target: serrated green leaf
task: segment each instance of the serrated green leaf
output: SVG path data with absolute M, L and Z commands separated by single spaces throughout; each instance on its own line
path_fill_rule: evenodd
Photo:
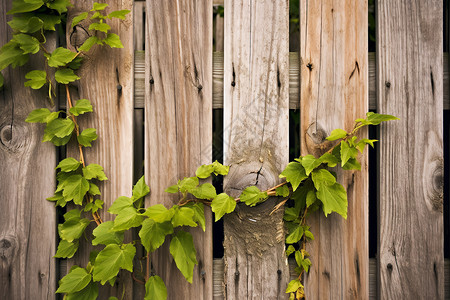
M 83 176 L 88 180 L 90 180 L 94 178 L 99 180 L 101 181 L 106 180 L 108 179 L 105 174 L 103 170 L 103 167 L 97 164 L 90 164 L 88 165 L 82 169 L 83 173 Z
M 356 158 L 357 154 L 358 156 L 358 151 L 355 147 L 351 147 L 346 141 L 342 141 L 341 144 L 341 166 L 344 166 L 350 158 Z
M 39 52 L 40 46 L 40 42 L 36 38 L 32 36 L 27 34 L 20 33 L 18 34 L 13 35 L 13 41 L 14 41 L 18 44 L 20 49 L 22 49 L 24 55 L 25 54 L 29 54 L 27 53 L 34 54 L 38 52 Z
M 229 169 L 230 168 L 229 166 L 225 166 L 220 163 L 217 160 L 213 162 L 212 166 L 214 167 L 214 171 L 215 175 L 222 175 L 224 176 L 228 175 Z
M 197 167 L 196 173 L 195 171 L 197 177 L 200 178 L 204 179 L 209 177 L 214 171 L 215 169 L 213 165 L 212 164 L 210 165 L 201 165 L 198 169 Z
M 285 207 L 284 214 L 283 218 L 284 220 L 289 222 L 294 221 L 298 218 L 299 214 L 299 210 L 295 207 Z
M 95 36 L 92 36 L 88 38 L 78 50 L 80 51 L 87 52 L 91 49 L 93 45 L 97 44 L 99 42 L 99 38 Z
M 342 169 L 347 170 L 361 170 L 361 166 L 359 162 L 354 158 L 350 158 L 345 165 L 342 166 Z
M 48 60 L 48 65 L 51 67 L 59 67 L 64 66 L 73 60 L 77 54 L 63 47 L 57 47 L 52 53 Z
M 73 209 L 68 211 L 63 215 L 65 221 L 67 221 L 73 219 L 80 219 L 81 217 L 81 211 L 77 209 Z
M 0 50 L 0 70 L 2 70 L 8 66 L 10 65 L 14 68 L 18 66 L 22 66 L 27 62 L 29 58 L 29 54 L 24 54 L 22 49 L 20 49 L 20 46 L 16 41 L 12 40 L 11 41 L 4 45 Z
M 244 203 L 248 206 L 255 206 L 255 205 L 264 201 L 268 198 L 267 193 L 268 192 L 262 192 L 255 186 L 251 186 L 249 187 L 248 187 L 241 193 L 240 198 L 240 202 Z
M 24 83 L 25 88 L 26 87 L 30 87 L 33 89 L 40 89 L 44 85 L 47 83 L 47 79 L 46 75 L 47 75 L 45 71 L 38 70 L 34 70 L 29 72 L 24 77 L 29 80 Z
M 55 72 L 55 80 L 60 83 L 63 84 L 68 84 L 71 82 L 73 82 L 80 79 L 81 78 L 77 76 L 72 69 L 64 68 L 66 69 L 60 69 Z
M 88 193 L 94 196 L 97 195 L 101 195 L 101 193 L 97 185 L 91 182 L 89 182 L 90 187 L 89 188 Z
M 135 255 L 136 251 L 135 247 L 131 244 L 125 244 L 121 246 L 114 244 L 108 244 L 103 250 L 99 252 L 95 260 L 93 273 L 93 277 L 94 281 L 100 281 L 103 286 L 107 281 L 108 281 L 114 278 L 118 273 L 120 269 L 125 269 L 132 273 L 133 269 L 133 259 Z
M 34 1 L 31 3 L 27 2 L 23 0 L 13 0 L 12 3 L 12 9 L 6 13 L 8 14 L 8 15 L 21 13 L 30 12 L 38 9 L 45 3 L 42 1 Z
M 133 207 L 133 201 L 129 197 L 121 196 L 116 199 L 108 210 L 109 213 L 114 214 L 119 214 L 123 209 Z
M 112 230 L 114 223 L 113 221 L 106 221 L 97 226 L 93 231 L 93 235 L 96 237 L 92 240 L 92 245 L 105 244 L 103 245 L 114 244 L 119 244 L 123 243 L 124 233 L 119 231 L 119 232 Z
M 67 7 L 71 6 L 70 0 L 53 0 L 52 2 L 48 2 L 46 3 L 47 7 L 48 7 L 55 10 L 60 14 L 67 12 Z
M 217 194 L 216 193 L 215 187 L 211 184 L 209 183 L 205 183 L 201 185 L 192 190 L 191 192 L 193 195 L 195 197 L 199 199 L 211 199 L 215 198 Z
M 104 43 L 108 45 L 112 48 L 122 48 L 124 47 L 118 35 L 113 33 L 108 33 L 106 38 L 102 40 Z M 103 24 L 105 24 L 104 22 Z
M 348 203 L 347 198 L 347 194 L 344 187 L 338 183 L 331 185 L 322 185 L 320 189 L 316 194 L 317 198 L 323 203 L 323 209 L 325 216 L 326 216 L 332 212 L 335 212 L 339 214 L 345 219 L 347 218 L 347 209 Z
M 284 185 L 282 186 L 281 186 L 277 188 L 276 189 L 276 196 L 286 197 L 289 196 L 290 192 L 288 187 L 286 186 L 288 185 Z
M 65 66 L 73 70 L 78 70 L 81 66 L 84 59 L 83 57 L 79 56 L 78 56 L 69 63 Z
M 13 30 L 18 31 L 24 33 L 34 33 L 42 29 L 44 24 L 42 20 L 37 17 L 30 17 L 21 15 L 19 16 L 15 15 L 12 20 L 8 22 L 9 25 Z
M 71 135 L 75 127 L 74 123 L 71 119 L 63 118 L 58 118 L 48 123 L 45 129 L 45 132 L 51 135 L 55 136 L 59 138 L 63 138 L 67 136 Z
M 294 280 L 290 281 L 287 287 L 286 292 L 287 293 L 295 293 L 298 289 L 303 288 L 303 286 L 298 278 Z
M 306 175 L 305 168 L 300 163 L 296 162 L 290 162 L 279 176 L 280 178 L 284 178 L 285 177 L 287 182 L 291 183 L 294 192 L 297 189 L 301 182 L 307 178 L 309 177 Z
M 150 188 L 149 187 L 145 182 L 145 178 L 143 175 L 134 186 L 133 189 L 132 193 L 132 197 L 133 201 L 137 201 L 139 199 L 144 197 L 150 192 Z
M 321 163 L 323 163 L 327 164 L 327 166 L 331 168 L 336 166 L 339 162 L 339 160 L 337 157 L 330 153 L 326 152 L 326 153 L 322 155 L 319 159 Z
M 391 115 L 374 113 L 367 113 L 366 124 L 369 125 L 378 125 L 382 122 L 393 120 L 398 120 L 400 119 L 396 117 Z
M 108 33 L 109 30 L 111 30 L 111 26 L 106 23 L 91 23 L 89 27 L 89 30 L 95 30 L 100 31 L 106 33 Z
M 189 203 L 185 206 L 191 208 L 194 212 L 194 214 L 193 221 L 197 223 L 202 229 L 205 233 L 206 227 L 206 221 L 204 211 L 204 207 L 203 203 L 198 203 L 192 204 L 194 203 Z
M 170 193 L 177 193 L 178 191 L 178 185 L 173 185 L 169 187 L 165 190 L 165 192 Z
M 130 10 L 116 10 L 118 11 L 114 11 L 108 14 L 107 16 L 109 19 L 116 18 L 124 20 L 127 14 L 130 13 Z
M 186 177 L 178 183 L 179 188 L 181 193 L 190 192 L 196 188 L 199 183 L 199 179 L 196 177 Z
M 302 156 L 301 163 L 303 167 L 304 167 L 306 176 L 309 176 L 312 171 L 316 168 L 322 163 L 320 159 L 316 159 L 313 155 L 307 155 L 303 157 Z
M 164 205 L 160 204 L 156 204 L 146 209 L 146 211 L 142 214 L 152 219 L 156 222 L 161 223 L 168 221 L 170 221 L 174 215 L 175 211 L 174 209 L 168 210 Z
M 83 199 L 85 195 L 89 189 L 89 183 L 85 178 L 80 175 L 70 175 L 63 183 L 63 196 L 67 202 L 71 200 L 78 205 L 82 205 Z
M 216 222 L 221 219 L 223 215 L 233 212 L 236 206 L 236 203 L 234 199 L 225 193 L 221 193 L 214 198 L 211 203 L 211 208 L 212 210 L 215 214 L 215 222 Z
M 314 240 L 314 237 L 311 231 L 307 230 L 305 230 L 304 234 L 308 239 L 313 240 Z
M 46 123 L 46 120 L 47 118 L 50 114 L 51 113 L 49 109 L 45 108 L 41 108 L 31 111 L 25 121 L 31 123 L 38 123 L 36 122 L 42 123 Z
M 88 12 L 84 12 L 76 16 L 72 19 L 72 23 L 71 26 L 72 28 L 87 18 L 88 14 Z
M 144 219 L 142 215 L 138 212 L 136 208 L 132 207 L 128 207 L 123 209 L 117 214 L 117 215 L 114 221 L 114 226 L 112 229 L 115 231 L 124 231 L 129 229 L 133 227 L 137 227 L 141 225 Z
M 359 141 L 358 142 L 355 147 L 362 153 L 366 145 L 369 144 L 373 149 L 374 145 L 374 141 L 375 142 L 379 141 L 375 139 L 370 139 L 364 138 Z
M 167 289 L 163 281 L 159 276 L 155 275 L 149 278 L 145 285 L 146 294 L 145 295 L 144 300 L 166 300 L 167 298 Z
M 55 206 L 59 206 L 64 207 L 66 204 L 67 203 L 63 195 L 62 196 L 62 191 L 58 191 L 60 192 L 55 192 L 54 196 L 47 198 L 46 199 L 46 200 L 56 202 Z
M 69 112 L 74 115 L 77 116 L 81 115 L 87 112 L 92 112 L 93 110 L 93 108 L 90 101 L 87 99 L 80 99 L 76 101 L 75 105 L 71 108 L 70 108 Z
M 91 211 L 93 213 L 97 212 L 98 210 L 103 208 L 103 206 L 104 202 L 102 200 L 98 199 L 95 200 L 95 201 L 87 203 L 84 209 L 85 212 Z
M 91 280 L 91 275 L 83 268 L 77 267 L 72 269 L 68 274 L 61 279 L 59 288 L 57 289 L 56 293 L 72 293 L 77 292 L 81 290 L 87 286 Z
M 67 300 L 93 300 L 97 299 L 99 291 L 98 283 L 93 282 L 91 281 L 84 289 L 78 292 L 67 294 L 64 299 Z
M 71 242 L 69 242 L 65 240 L 60 240 L 59 244 L 58 245 L 57 251 L 54 257 L 57 258 L 72 258 L 78 249 L 79 245 L 79 241 L 75 240 Z
M 81 162 L 71 157 L 64 159 L 59 163 L 55 169 L 56 169 L 60 168 L 62 172 L 69 172 L 77 170 L 81 164 Z
M 32 12 L 34 13 L 24 14 L 28 16 L 29 15 L 37 17 L 41 20 L 43 21 L 43 29 L 46 30 L 56 31 L 55 25 L 60 24 L 62 16 L 58 15 L 51 15 L 42 13 L 38 13 Z
M 167 235 L 173 233 L 173 227 L 171 222 L 158 223 L 151 219 L 148 218 L 143 221 L 141 230 L 139 232 L 139 236 L 141 239 L 142 244 L 145 248 L 147 252 L 152 252 L 159 248 L 164 242 Z
M 96 131 L 96 129 L 92 128 L 86 128 L 88 129 L 84 129 L 77 137 L 78 143 L 83 146 L 86 147 L 92 147 L 91 142 L 97 139 L 98 137 Z
M 107 3 L 100 3 L 94 2 L 93 7 L 94 8 L 90 10 L 93 11 L 99 11 L 103 10 L 110 5 L 106 4 Z
M 80 238 L 83 233 L 85 229 L 89 224 L 90 222 L 89 220 L 85 218 L 81 219 L 80 217 L 74 217 L 67 220 L 62 224 L 60 224 L 59 228 L 59 232 L 61 239 L 71 242 Z
M 310 189 L 307 193 L 306 198 L 306 203 L 307 207 L 309 207 L 315 203 L 317 199 L 315 191 L 311 190 Z
M 194 218 L 195 213 L 194 210 L 188 207 L 180 207 L 175 209 L 175 212 L 172 218 L 172 223 L 173 227 L 185 226 L 196 227 L 198 223 L 195 223 Z
M 298 225 L 294 230 L 287 235 L 285 242 L 288 244 L 292 244 L 296 243 L 302 238 L 304 231 L 303 232 L 303 227 L 300 225 Z
M 336 181 L 336 179 L 328 170 L 324 169 L 319 169 L 313 171 L 311 176 L 315 187 L 318 191 L 323 185 L 328 185 L 326 186 L 333 185 Z
M 288 257 L 293 253 L 295 252 L 295 248 L 291 245 L 289 245 L 285 252 L 286 256 Z
M 196 259 L 196 252 L 191 234 L 186 232 L 180 231 L 172 238 L 170 245 L 170 252 L 173 257 L 178 268 L 181 272 L 188 282 L 192 283 L 193 275 L 193 270 L 194 266 L 198 263 Z
M 331 133 L 326 139 L 329 141 L 334 141 L 340 139 L 342 139 L 346 137 L 348 133 L 345 130 L 341 129 L 334 129 Z
M 105 20 L 107 17 L 103 15 L 103 14 L 99 12 L 95 12 L 90 18 L 92 20 L 97 19 L 101 20 Z

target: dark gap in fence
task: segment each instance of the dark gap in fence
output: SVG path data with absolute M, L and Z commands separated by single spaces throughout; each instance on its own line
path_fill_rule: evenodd
M 216 160 L 223 164 L 223 109 L 213 109 L 213 133 L 212 156 L 212 161 Z M 224 255 L 224 249 L 223 245 L 224 235 L 223 221 L 221 220 L 217 222 L 213 222 L 213 258 L 222 258 Z M 212 183 L 216 189 L 217 193 L 218 194 L 223 192 L 223 176 L 213 177 L 213 181 Z
M 377 186 L 377 158 L 376 153 L 377 149 L 375 148 L 368 147 L 369 149 L 368 155 L 369 155 L 368 161 L 369 187 L 369 206 L 368 210 L 369 218 L 369 258 L 375 258 L 377 251 Z M 378 139 L 376 127 L 372 126 L 369 126 L 369 139 Z M 376 142 L 374 147 L 378 147 Z
M 290 109 L 289 114 L 289 161 L 292 161 L 300 156 L 300 110 L 297 109 L 295 110 Z
M 450 206 L 449 196 L 450 194 L 450 186 L 449 182 L 450 178 L 450 153 L 449 144 L 450 140 L 449 138 L 450 114 L 450 110 L 444 110 L 444 118 L 443 116 L 444 124 L 443 138 L 444 150 L 444 200 L 444 258 L 450 258 Z

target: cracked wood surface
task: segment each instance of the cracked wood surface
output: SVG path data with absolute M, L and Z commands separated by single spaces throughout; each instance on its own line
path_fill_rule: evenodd
M 381 299 L 444 299 L 443 221 L 443 80 L 442 76 L 443 8 L 441 1 L 384 1 L 378 1 L 377 70 L 378 109 L 380 113 L 392 114 L 402 119 L 380 127 L 379 173 L 379 223 L 378 260 L 379 287 L 378 294 Z
M 350 1 L 333 1 L 329 0 L 313 1 L 306 0 L 300 3 L 300 75 L 301 155 L 314 154 L 317 158 L 333 145 L 324 139 L 336 128 L 352 130 L 354 119 L 364 117 L 368 109 L 368 70 L 367 1 L 354 0 Z M 326 217 L 318 211 L 307 220 L 316 239 L 306 246 L 311 256 L 312 265 L 305 279 L 306 299 L 368 299 L 368 194 L 367 151 L 361 156 L 361 171 L 338 171 L 338 180 L 348 192 L 348 216 L 347 220 L 336 214 Z M 367 131 L 362 131 L 360 136 L 365 136 Z
M 289 73 L 288 30 L 288 1 L 273 2 L 269 1 L 225 1 L 224 61 L 224 163 L 231 166 L 229 174 L 224 183 L 224 191 L 236 198 L 248 185 L 255 185 L 264 190 L 280 182 L 279 175 L 288 162 L 289 149 L 288 145 Z M 276 198 L 252 208 L 239 204 L 234 213 L 224 217 L 225 279 L 226 299 L 284 299 L 288 296 L 285 292 L 289 277 L 287 262 L 284 252 L 283 208 L 269 216 L 276 202 Z

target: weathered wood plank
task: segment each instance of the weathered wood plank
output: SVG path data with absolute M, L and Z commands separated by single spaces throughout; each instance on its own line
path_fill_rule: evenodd
M 34 108 L 49 107 L 45 91 L 37 91 L 24 87 L 25 73 L 35 69 L 44 69 L 44 58 L 34 56 L 29 65 L 14 69 L 10 67 L 2 71 L 5 79 L 5 86 L 0 91 L 0 161 L 2 166 L 0 175 L 0 299 L 53 299 L 55 290 L 55 260 L 53 259 L 56 249 L 55 233 L 56 229 L 56 219 L 54 205 L 44 199 L 53 194 L 55 187 L 55 174 L 56 152 L 54 146 L 49 143 L 41 143 L 43 132 L 42 125 L 23 122 Z M 5 13 L 11 8 L 11 1 L 1 1 L 0 6 L 0 48 L 12 38 L 12 34 L 6 22 L 12 18 Z M 55 46 L 55 36 L 47 38 L 49 44 Z
M 170 1 L 147 1 L 146 59 L 145 128 L 146 147 L 145 172 L 150 184 L 151 190 L 147 205 L 161 203 L 169 207 L 178 202 L 178 196 L 163 192 L 166 188 L 186 176 L 193 176 L 198 166 L 211 162 L 212 140 L 212 1 L 197 0 L 193 1 L 184 0 Z M 211 214 L 209 209 L 205 209 L 206 217 L 206 234 L 199 227 L 188 231 L 193 234 L 199 264 L 194 269 L 193 283 L 189 284 L 177 269 L 175 263 L 169 253 L 168 243 L 152 257 L 152 263 L 156 274 L 162 277 L 165 283 L 169 285 L 168 299 L 212 299 L 212 249 Z
M 119 35 L 124 45 L 124 49 L 111 49 L 107 46 L 102 47 L 94 46 L 85 58 L 84 66 L 80 73 L 81 80 L 76 84 L 76 89 L 72 89 L 72 100 L 84 98 L 91 100 L 95 112 L 88 116 L 78 118 L 81 129 L 93 127 L 97 129 L 98 138 L 91 148 L 85 148 L 85 157 L 86 163 L 97 163 L 104 167 L 108 180 L 100 185 L 105 210 L 101 211 L 101 218 L 105 221 L 110 220 L 114 217 L 106 211 L 118 196 L 131 196 L 133 181 L 133 91 L 134 84 L 133 75 L 134 52 L 133 45 L 133 0 L 110 0 L 106 12 L 116 10 L 127 9 L 131 11 L 123 21 L 115 19 L 108 22 L 112 27 L 111 31 Z M 110 296 L 122 297 L 123 291 L 125 299 L 133 299 L 133 283 L 129 271 L 122 271 L 113 287 L 105 286 L 100 290 L 99 299 L 106 299 Z M 92 246 L 80 240 L 80 247 L 73 261 L 69 261 L 68 268 L 73 262 L 82 266 L 87 264 Z M 74 3 L 74 7 L 69 10 L 68 19 L 69 25 L 72 18 L 81 12 L 91 10 L 94 0 L 79 0 Z M 78 35 L 85 30 L 78 30 L 73 34 L 68 27 L 68 46 L 72 49 L 87 37 Z M 77 149 L 68 147 L 68 155 L 75 157 L 79 156 Z M 88 30 L 88 20 L 78 24 Z M 94 222 L 87 229 L 93 230 Z M 126 241 L 132 240 L 130 235 L 126 237 Z
M 237 198 L 243 189 L 250 185 L 257 185 L 262 191 L 280 182 L 278 176 L 288 162 L 288 133 L 289 62 L 288 43 L 288 2 L 230 0 L 225 2 L 224 113 L 224 163 L 231 166 L 229 175 L 225 178 L 224 191 Z M 283 209 L 269 215 L 277 199 L 269 199 L 264 203 L 252 208 L 239 204 L 235 212 L 224 218 L 225 280 L 227 299 L 283 299 L 288 296 L 284 293 L 288 280 L 288 268 L 284 250 Z
M 324 139 L 336 128 L 351 130 L 355 119 L 364 116 L 368 109 L 368 69 L 367 2 L 357 0 L 336 2 L 328 0 L 319 1 L 302 1 L 300 5 L 300 67 L 301 155 L 312 154 L 317 157 L 330 148 L 331 144 Z M 334 213 L 327 218 L 319 211 L 308 222 L 316 239 L 306 247 L 311 255 L 312 265 L 305 279 L 306 299 L 365 299 L 369 298 L 368 261 L 368 195 L 367 152 L 360 156 L 362 168 L 360 172 L 338 171 L 338 180 L 348 192 L 348 216 L 347 220 Z
M 441 1 L 423 1 L 379 0 L 377 8 L 377 66 L 378 112 L 396 115 L 400 120 L 380 127 L 379 174 L 379 239 L 378 243 L 379 271 L 379 287 L 378 294 L 381 299 L 444 299 L 443 221 L 443 110 L 442 106 L 443 86 L 442 74 L 443 64 L 441 52 L 443 41 L 443 7 Z
M 145 5 L 146 5 L 145 1 L 134 1 L 134 8 L 133 6 L 134 12 L 134 50 L 137 51 L 143 51 L 145 48 Z

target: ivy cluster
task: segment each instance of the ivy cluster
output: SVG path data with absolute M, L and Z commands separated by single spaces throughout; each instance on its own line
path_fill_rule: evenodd
M 192 235 L 184 229 L 199 226 L 205 231 L 205 206 L 211 207 L 217 222 L 225 215 L 233 212 L 239 202 L 251 207 L 265 201 L 272 196 L 281 198 L 274 210 L 279 209 L 286 204 L 284 216 L 286 228 L 286 256 L 294 255 L 297 266 L 298 277 L 289 283 L 285 293 L 290 293 L 290 299 L 303 299 L 302 274 L 308 272 L 311 262 L 305 247 L 307 241 L 315 239 L 306 221 L 311 213 L 320 209 L 326 215 L 335 212 L 347 218 L 347 194 L 344 187 L 338 183 L 334 168 L 338 166 L 345 170 L 361 170 L 358 155 L 368 145 L 372 145 L 376 140 L 358 139 L 356 134 L 362 127 L 396 119 L 394 116 L 370 113 L 363 119 L 357 119 L 352 130 L 335 129 L 327 139 L 335 145 L 318 159 L 312 155 L 302 156 L 289 163 L 279 176 L 283 181 L 279 184 L 264 191 L 255 186 L 246 187 L 237 199 L 225 193 L 218 194 L 213 185 L 206 181 L 212 176 L 226 176 L 230 168 L 216 161 L 211 164 L 200 166 L 193 177 L 186 177 L 166 189 L 166 192 L 180 195 L 180 201 L 168 209 L 161 203 L 145 208 L 143 199 L 151 191 L 142 176 L 133 188 L 131 197 L 119 196 L 107 210 L 115 219 L 103 222 L 98 212 L 104 205 L 98 183 L 107 179 L 102 166 L 94 163 L 86 164 L 83 153 L 83 147 L 90 147 L 98 137 L 94 127 L 81 130 L 76 119 L 94 111 L 89 99 L 80 99 L 72 103 L 69 84 L 81 78 L 75 73 L 82 65 L 84 54 L 95 45 L 107 45 L 113 48 L 123 48 L 119 36 L 111 32 L 107 20 L 112 18 L 125 19 L 129 10 L 121 10 L 105 13 L 108 4 L 95 2 L 91 11 L 82 13 L 72 19 L 72 28 L 89 17 L 91 23 L 89 29 L 93 34 L 74 52 L 61 46 L 50 53 L 45 47 L 47 31 L 55 31 L 58 24 L 65 22 L 67 8 L 71 5 L 69 0 L 13 0 L 13 9 L 7 13 L 14 16 L 8 23 L 14 32 L 12 39 L 0 49 L 0 71 L 9 66 L 15 67 L 24 65 L 32 55 L 42 51 L 45 63 L 45 70 L 34 70 L 27 73 L 25 85 L 34 89 L 40 89 L 48 85 L 48 98 L 53 99 L 56 83 L 65 85 L 69 109 L 65 111 L 52 111 L 47 108 L 34 109 L 28 116 L 25 122 L 45 124 L 43 140 L 58 146 L 66 145 L 71 139 L 76 140 L 79 151 L 79 158 L 67 157 L 58 164 L 56 177 L 58 182 L 54 195 L 46 200 L 55 202 L 55 206 L 66 207 L 69 202 L 76 208 L 68 210 L 64 215 L 64 223 L 57 225 L 60 240 L 55 257 L 68 259 L 73 257 L 79 246 L 79 242 L 91 220 L 89 214 L 97 225 L 90 238 L 91 245 L 103 247 L 101 251 L 92 251 L 87 266 L 73 266 L 61 280 L 56 293 L 65 293 L 65 299 L 97 299 L 100 283 L 113 285 L 121 269 L 131 272 L 135 280 L 145 285 L 146 293 L 144 299 L 167 299 L 167 289 L 162 279 L 151 271 L 150 254 L 162 246 L 166 240 L 170 240 L 169 249 L 177 267 L 188 282 L 192 283 L 194 266 L 198 264 Z M 146 268 L 139 271 L 133 264 L 138 244 L 146 250 Z M 138 229 L 139 240 L 124 244 L 125 232 Z M 0 88 L 5 83 L 0 72 Z

